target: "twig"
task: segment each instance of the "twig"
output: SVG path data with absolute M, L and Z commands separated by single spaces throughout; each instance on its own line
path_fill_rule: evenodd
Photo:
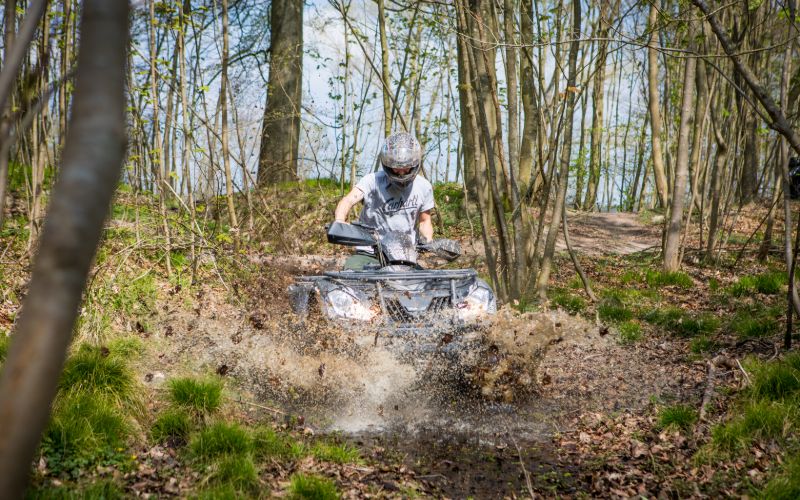
M 568 227 L 567 216 L 567 211 L 565 207 L 562 211 L 562 225 L 563 233 L 567 249 L 576 271 L 578 274 L 583 284 L 585 290 L 588 296 L 593 303 L 597 302 L 597 298 L 593 292 L 590 282 L 578 260 L 575 252 L 571 244 Z
M 286 415 L 286 412 L 274 408 L 263 405 L 250 401 L 245 400 L 240 397 L 235 400 L 241 404 L 257 407 L 277 414 Z
M 516 440 L 512 437 L 511 439 L 517 451 L 519 459 L 519 463 L 525 478 L 526 486 L 531 499 L 535 499 L 535 493 L 533 489 L 532 483 L 529 471 L 526 468 L 523 458 L 521 449 L 518 444 Z
M 750 385 L 751 384 L 751 380 L 749 375 L 743 367 L 740 362 L 738 358 L 736 360 L 737 365 L 744 375 L 748 385 Z

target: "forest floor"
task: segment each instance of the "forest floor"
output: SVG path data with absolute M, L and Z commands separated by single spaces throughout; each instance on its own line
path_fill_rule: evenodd
M 89 491 L 87 484 L 106 480 L 122 495 L 281 496 L 304 498 L 300 478 L 324 478 L 339 494 L 348 498 L 435 496 L 455 498 L 578 497 L 704 497 L 752 495 L 789 484 L 797 457 L 797 412 L 788 409 L 800 390 L 800 363 L 786 357 L 795 385 L 767 401 L 753 395 L 753 387 L 785 357 L 779 350 L 786 284 L 779 279 L 780 256 L 760 264 L 744 251 L 745 266 L 731 267 L 737 253 L 764 214 L 763 206 L 731 219 L 728 247 L 718 265 L 685 264 L 683 273 L 663 273 L 657 268 L 661 226 L 631 214 L 569 214 L 572 242 L 601 300 L 590 304 L 566 255 L 557 257 L 548 303 L 504 309 L 490 328 L 491 333 L 526 332 L 537 341 L 534 392 L 528 396 L 485 400 L 453 378 L 431 375 L 430 364 L 404 361 L 385 349 L 352 350 L 345 332 L 299 321 L 290 312 L 286 289 L 296 275 L 336 267 L 344 257 L 319 244 L 312 216 L 302 231 L 273 232 L 273 239 L 240 255 L 232 266 L 206 258 L 203 264 L 207 278 L 192 286 L 178 258 L 175 277 L 164 279 L 150 257 L 134 255 L 125 241 L 114 242 L 113 234 L 132 231 L 130 213 L 117 214 L 98 262 L 97 279 L 88 293 L 78 339 L 115 356 L 115 338 L 133 338 L 141 346 L 128 358 L 144 401 L 127 446 L 128 459 L 67 461 L 68 451 L 53 452 L 61 441 L 48 437 L 34 475 L 39 496 L 59 497 L 53 491 Z M 195 414 L 185 430 L 163 437 L 164 423 L 176 404 L 175 380 L 222 380 L 225 397 L 222 406 Z M 219 421 L 251 431 L 247 459 L 255 464 L 247 474 L 202 448 Z M 5 272 L 0 328 L 10 330 L 24 289 L 25 266 L 15 273 Z M 263 456 L 263 427 L 281 436 L 282 449 Z M 455 232 L 466 250 L 465 264 L 481 266 L 481 256 L 462 232 Z M 765 429 L 746 419 L 775 410 L 778 422 Z M 699 245 L 696 234 L 689 233 L 688 248 Z M 103 305 L 115 314 L 94 315 Z

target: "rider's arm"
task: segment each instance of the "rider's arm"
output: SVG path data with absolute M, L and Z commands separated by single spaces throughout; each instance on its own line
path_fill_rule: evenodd
M 364 198 L 364 192 L 355 186 L 348 194 L 339 201 L 335 210 L 335 220 L 338 222 L 347 222 L 347 218 L 352 207 Z
M 420 213 L 419 220 L 419 233 L 425 240 L 430 241 L 433 239 L 433 227 L 431 213 L 430 211 L 425 211 Z

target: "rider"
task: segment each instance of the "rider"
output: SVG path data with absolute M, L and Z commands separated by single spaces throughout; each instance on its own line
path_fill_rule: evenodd
M 433 229 L 431 211 L 434 207 L 433 189 L 429 181 L 417 175 L 421 167 L 422 152 L 420 143 L 412 134 L 402 132 L 392 134 L 387 137 L 379 155 L 382 170 L 364 176 L 350 192 L 338 202 L 335 212 L 335 221 L 346 223 L 350 211 L 354 205 L 363 200 L 364 205 L 359 218 L 359 223 L 377 230 L 379 238 L 389 231 L 405 231 L 416 245 L 417 229 L 423 243 L 433 239 Z M 370 247 L 358 247 L 356 253 L 348 258 L 345 264 L 345 269 L 359 270 L 370 264 L 379 263 Z

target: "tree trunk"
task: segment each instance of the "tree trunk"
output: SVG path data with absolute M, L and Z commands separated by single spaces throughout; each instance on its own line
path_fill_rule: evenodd
M 222 156 L 226 187 L 226 195 L 229 223 L 235 244 L 238 248 L 239 236 L 239 227 L 237 215 L 234 202 L 234 196 L 233 179 L 230 161 L 229 140 L 228 107 L 228 67 L 229 63 L 228 16 L 228 0 L 222 0 L 222 34 L 223 46 L 222 50 L 220 96 L 219 94 L 221 113 L 221 142 Z
M 656 28 L 658 17 L 658 7 L 655 2 L 650 4 L 648 29 L 652 31 L 648 48 L 648 89 L 651 132 L 652 159 L 654 169 L 656 190 L 658 195 L 658 199 L 662 207 L 667 207 L 668 199 L 668 186 L 665 173 L 661 138 L 662 132 L 662 120 L 660 106 L 658 67 L 658 55 L 657 48 L 659 40 Z
M 303 0 L 273 0 L 270 9 L 271 23 L 270 68 L 267 100 L 263 121 L 257 180 L 259 187 L 297 179 L 298 153 L 302 92 L 303 34 Z
M 564 137 L 561 149 L 559 181 L 559 185 L 547 238 L 540 272 L 537 281 L 537 287 L 539 296 L 542 300 L 546 299 L 546 294 L 560 221 L 565 202 L 569 171 L 574 111 L 576 98 L 575 94 L 576 84 L 577 62 L 581 24 L 581 0 L 573 0 L 573 13 L 571 39 L 568 58 L 568 71 L 566 91 L 567 106 L 563 125 L 564 131 Z
M 378 19 L 381 49 L 381 75 L 383 82 L 382 89 L 384 120 L 384 136 L 387 137 L 391 134 L 392 126 L 392 109 L 390 91 L 389 50 L 386 32 L 386 18 L 384 0 L 377 0 L 378 8 Z
M 124 90 L 128 24 L 128 1 L 85 0 L 82 10 L 81 46 L 71 125 L 59 178 L 53 192 L 52 201 L 28 291 L 0 381 L 0 473 L 0 495 L 4 498 L 21 498 L 24 490 L 38 442 L 49 417 L 49 408 L 55 394 L 91 263 L 101 236 L 103 225 L 121 169 L 125 147 Z
M 682 100 L 674 180 L 669 220 L 665 236 L 663 266 L 665 271 L 672 272 L 680 270 L 680 247 L 688 172 L 689 156 L 689 136 L 691 129 L 692 113 L 694 109 L 694 102 L 695 73 L 697 59 L 693 57 L 685 58 Z M 690 23 L 688 38 L 690 42 L 690 51 L 694 44 L 692 38 L 694 33 L 693 24 Z
M 535 138 L 537 134 L 539 112 L 536 105 L 536 96 L 534 92 L 535 79 L 533 72 L 533 37 L 532 0 L 520 0 L 520 38 L 522 46 L 520 52 L 520 91 L 524 118 L 519 159 L 519 171 L 518 182 L 527 192 L 527 187 L 532 181 Z

